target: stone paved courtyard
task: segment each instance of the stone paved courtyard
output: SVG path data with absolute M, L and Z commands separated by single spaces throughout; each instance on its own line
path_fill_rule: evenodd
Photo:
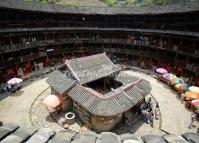
M 130 132 L 138 135 L 151 134 L 157 134 L 159 135 L 166 134 L 160 130 L 162 130 L 174 134 L 178 135 L 187 132 L 196 132 L 196 128 L 188 129 L 188 125 L 190 122 L 191 116 L 191 112 L 187 110 L 177 97 L 177 94 L 172 90 L 165 84 L 156 80 L 152 77 L 141 73 L 130 71 L 126 71 L 129 73 L 145 79 L 149 81 L 152 85 L 152 89 L 151 93 L 155 98 L 159 104 L 161 115 L 160 123 L 156 121 L 153 129 L 149 125 L 142 122 L 141 118 L 137 118 L 134 122 L 134 124 L 129 124 L 119 131 L 122 132 Z M 20 125 L 33 126 L 38 128 L 43 127 L 47 127 L 55 129 L 53 130 L 58 130 L 62 128 L 61 126 L 54 121 L 51 117 L 46 107 L 42 104 L 42 100 L 48 95 L 50 94 L 50 89 L 47 83 L 45 82 L 46 78 L 38 80 L 20 90 L 20 91 L 5 98 L 0 101 L 0 120 L 4 122 L 14 122 Z M 74 131 L 79 131 L 82 126 L 78 124 L 74 124 L 68 127 Z M 198 126 L 199 124 L 195 122 L 195 125 Z

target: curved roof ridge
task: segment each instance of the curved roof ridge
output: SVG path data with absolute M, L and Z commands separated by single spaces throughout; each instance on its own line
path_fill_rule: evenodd
M 108 76 L 120 70 L 120 68 L 117 68 L 117 66 L 113 64 L 113 62 L 107 57 L 106 53 L 100 53 L 102 54 L 98 54 L 85 57 L 78 58 L 76 59 L 66 60 L 66 64 L 69 69 L 73 74 L 80 84 L 85 84 L 91 82 L 100 78 Z
M 101 53 L 93 55 L 82 57 L 72 59 L 66 60 L 66 63 L 70 63 L 72 61 L 79 61 L 86 60 L 91 58 L 95 58 L 101 56 L 106 55 L 104 51 L 103 53 Z
M 0 0 L 0 7 L 15 9 L 16 9 L 31 11 L 47 12 L 52 13 L 70 13 L 77 14 L 128 14 L 147 14 L 147 15 L 151 14 L 155 14 L 174 13 L 181 13 L 186 12 L 199 11 L 199 1 L 189 2 L 187 3 L 173 4 L 165 6 L 146 6 L 140 7 L 136 6 L 116 7 L 105 7 L 97 6 L 99 7 L 93 6 L 65 6 L 61 5 L 45 4 L 29 2 L 24 1 L 20 0 Z
M 107 96 L 103 95 L 100 93 L 90 88 L 87 88 L 79 84 L 77 84 L 71 88 L 72 89 L 68 91 L 68 96 L 73 100 L 79 104 L 84 108 L 90 112 L 97 115 L 104 116 L 109 116 L 116 115 L 118 114 L 126 111 L 134 106 L 149 94 L 151 90 L 151 86 L 149 82 L 143 79 L 140 79 L 135 81 L 132 83 L 128 83 L 130 84 L 121 87 L 109 93 L 111 95 Z M 141 88 L 137 87 L 139 86 L 143 86 Z

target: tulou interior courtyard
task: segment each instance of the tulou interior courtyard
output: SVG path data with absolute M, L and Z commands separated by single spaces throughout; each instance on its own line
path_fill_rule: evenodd
M 152 0 L 145 1 L 141 0 L 87 0 L 83 1 L 75 0 L 47 0 L 43 1 L 35 0 L 0 0 L 0 130 L 0 143 L 199 143 L 199 22 L 199 0 L 185 0 L 181 1 L 165 0 L 158 1 Z

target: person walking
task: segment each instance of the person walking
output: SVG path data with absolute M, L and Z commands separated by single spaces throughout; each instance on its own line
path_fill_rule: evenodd
M 171 68 L 170 64 L 167 64 L 166 70 L 167 70 L 169 74 L 171 72 Z
M 144 122 L 147 123 L 148 121 L 148 117 L 147 119 L 148 116 L 147 115 L 148 113 L 146 109 L 144 109 L 141 111 Z
M 183 103 L 185 101 L 186 97 L 184 93 L 182 93 L 180 97 L 181 99 L 181 103 Z
M 3 78 L 2 70 L 0 68 L 0 83 L 2 83 L 2 78 L 3 80 L 2 76 Z

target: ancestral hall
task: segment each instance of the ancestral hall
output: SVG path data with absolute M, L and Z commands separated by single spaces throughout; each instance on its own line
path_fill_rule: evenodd
M 62 109 L 65 111 L 73 109 L 76 113 L 79 118 L 92 129 L 99 131 L 108 131 L 114 128 L 120 121 L 129 120 L 125 118 L 125 114 L 131 110 L 134 106 L 138 106 L 151 91 L 151 86 L 149 82 L 143 79 L 130 75 L 123 71 L 121 69 L 118 65 L 116 65 L 109 59 L 105 53 L 69 60 L 66 59 L 64 71 L 62 67 L 62 69 L 56 70 L 48 76 L 47 82 L 51 87 L 52 94 L 58 95 L 61 99 L 62 105 Z

